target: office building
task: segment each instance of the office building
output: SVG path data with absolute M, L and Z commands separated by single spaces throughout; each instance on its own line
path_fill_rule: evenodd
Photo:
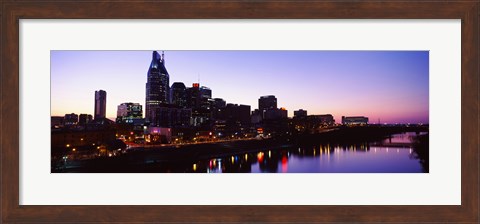
M 210 88 L 203 86 L 199 88 L 200 98 L 200 107 L 207 110 L 210 110 L 211 104 L 210 99 L 211 101 L 212 95 L 212 91 Z
M 224 113 L 224 109 L 226 106 L 226 101 L 220 98 L 215 98 L 210 100 L 211 104 L 211 110 L 212 118 L 215 120 L 224 120 L 225 118 Z
M 99 91 L 95 91 L 95 99 L 94 118 L 96 120 L 100 120 L 106 118 L 106 101 L 107 95 L 106 91 L 102 90 L 97 90 Z
M 93 121 L 92 115 L 88 114 L 81 114 L 80 113 L 79 118 L 78 124 L 81 125 L 85 125 Z
M 155 110 L 156 115 L 155 120 L 151 121 L 155 126 L 160 127 L 170 128 L 175 127 L 173 128 L 180 127 L 188 127 L 191 123 L 192 109 L 188 108 L 180 108 L 173 105 L 167 104 L 163 104 Z
M 78 123 L 78 115 L 74 113 L 70 113 L 72 114 L 65 114 L 64 119 L 64 125 L 67 126 L 77 125 Z
M 259 105 L 259 111 L 261 112 L 262 116 L 262 118 L 265 118 L 265 114 L 267 110 L 273 109 L 277 109 L 277 99 L 276 97 L 272 95 L 267 95 L 269 96 L 261 96 L 258 101 Z
M 199 83 L 194 83 L 193 82 L 192 87 L 186 89 L 187 105 L 188 108 L 200 108 L 201 102 L 200 86 Z
M 263 118 L 266 120 L 274 120 L 288 118 L 288 112 L 285 108 L 281 107 L 283 108 L 274 108 L 265 110 L 263 114 Z
M 302 109 L 299 110 L 295 111 L 294 112 L 294 117 L 306 117 L 307 115 L 307 111 Z
M 187 102 L 186 87 L 184 83 L 180 82 L 176 82 L 172 84 L 171 89 L 171 104 L 181 108 L 186 108 L 187 106 Z
M 134 103 L 128 102 L 129 103 L 124 103 L 120 104 L 117 108 L 117 115 L 116 122 L 119 123 L 134 123 L 135 120 L 141 120 L 143 116 L 143 112 L 142 107 L 143 106 L 138 103 Z
M 145 116 L 146 120 L 152 122 L 150 121 L 156 120 L 156 116 L 155 112 L 157 108 L 159 108 L 161 104 L 168 104 L 170 99 L 169 80 L 169 75 L 166 69 L 165 64 L 165 57 L 163 53 L 161 57 L 157 51 L 153 51 L 152 56 L 152 60 L 147 74 L 146 93 L 146 101 L 145 105 L 146 109 Z

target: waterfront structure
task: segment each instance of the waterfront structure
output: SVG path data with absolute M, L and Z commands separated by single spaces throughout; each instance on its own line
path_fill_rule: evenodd
M 117 114 L 116 123 L 134 123 L 135 120 L 141 120 L 143 116 L 143 112 L 142 107 L 139 103 L 135 103 L 129 102 L 128 103 L 124 103 L 120 104 L 117 108 Z
M 101 144 L 107 143 L 115 140 L 115 130 L 110 128 L 95 128 L 91 129 L 84 129 L 74 130 L 70 129 L 62 130 L 52 130 L 51 135 L 51 143 L 52 149 L 73 149 L 77 147 L 92 146 L 98 146 Z
M 292 132 L 301 133 L 320 133 L 326 128 L 331 127 L 335 125 L 335 121 L 332 115 L 330 114 L 321 114 L 323 115 L 318 115 L 298 116 L 294 116 L 290 123 L 291 125 L 291 130 Z
M 307 115 L 307 111 L 302 109 L 298 109 L 300 110 L 294 111 L 294 117 L 306 117 Z
M 145 141 L 151 143 L 171 143 L 172 137 L 172 130 L 171 128 L 161 127 L 148 127 L 147 132 L 149 134 L 145 135 Z
M 145 115 L 146 120 L 149 121 L 152 126 L 157 126 L 158 124 L 154 122 L 157 120 L 155 111 L 159 108 L 161 104 L 168 104 L 170 99 L 169 80 L 169 75 L 166 69 L 165 64 L 165 57 L 163 53 L 161 57 L 157 51 L 153 51 L 152 56 L 152 60 L 149 68 L 147 74 L 146 92 Z
M 368 117 L 360 116 L 352 116 L 350 117 L 342 116 L 342 124 L 345 125 L 350 125 L 348 126 L 357 125 L 367 125 L 368 123 Z
M 176 82 L 172 84 L 171 89 L 171 104 L 181 108 L 186 108 L 187 106 L 187 102 L 186 87 L 184 83 L 182 82 Z
M 74 113 L 70 113 L 72 114 L 65 114 L 64 119 L 64 125 L 67 126 L 77 125 L 78 123 L 78 115 Z
M 106 101 L 107 95 L 106 91 L 102 90 L 97 90 L 99 91 L 95 91 L 95 99 L 94 118 L 96 120 L 101 120 L 105 118 L 106 118 Z

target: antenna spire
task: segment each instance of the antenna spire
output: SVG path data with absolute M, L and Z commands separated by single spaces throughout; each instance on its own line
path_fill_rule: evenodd
M 165 64 L 165 60 L 164 51 L 162 51 L 162 63 Z

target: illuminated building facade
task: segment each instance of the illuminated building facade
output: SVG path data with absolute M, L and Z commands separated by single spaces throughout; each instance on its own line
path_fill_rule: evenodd
M 124 103 L 120 104 L 117 108 L 117 115 L 116 122 L 119 123 L 132 123 L 136 120 L 142 119 L 143 115 L 142 105 L 138 103 L 134 103 L 128 102 L 129 103 Z
M 152 60 L 147 74 L 146 93 L 146 106 L 145 117 L 147 121 L 149 121 L 151 126 L 158 126 L 155 111 L 159 108 L 161 104 L 168 104 L 170 99 L 169 80 L 169 75 L 166 69 L 165 64 L 165 58 L 163 52 L 161 57 L 157 51 L 154 51 L 152 55 Z
M 368 117 L 360 116 L 354 116 L 350 117 L 342 116 L 342 124 L 345 125 L 367 125 L 368 123 Z

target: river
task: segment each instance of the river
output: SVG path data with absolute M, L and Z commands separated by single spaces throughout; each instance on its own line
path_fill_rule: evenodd
M 415 132 L 406 132 L 408 133 L 396 134 L 380 142 L 339 145 L 321 144 L 309 146 L 297 147 L 288 147 L 277 149 L 266 149 L 253 153 L 246 153 L 206 160 L 197 161 L 191 164 L 191 168 L 185 167 L 185 172 L 219 173 L 236 173 L 240 172 L 245 173 L 421 173 L 426 172 L 419 159 L 414 146 L 413 141 L 417 135 Z M 417 134 L 423 135 L 426 133 L 419 133 Z

